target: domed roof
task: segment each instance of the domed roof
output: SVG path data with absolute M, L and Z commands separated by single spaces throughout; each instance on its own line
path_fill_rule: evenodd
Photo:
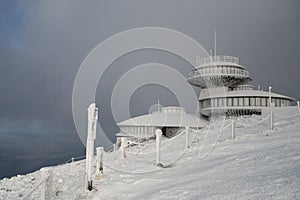
M 165 127 L 183 127 L 187 126 L 192 127 L 198 127 L 200 128 L 206 126 L 207 122 L 207 121 L 196 116 L 185 112 L 184 108 L 178 107 L 164 107 L 158 112 L 154 112 L 150 114 L 128 119 L 117 124 L 119 126 L 144 126 Z

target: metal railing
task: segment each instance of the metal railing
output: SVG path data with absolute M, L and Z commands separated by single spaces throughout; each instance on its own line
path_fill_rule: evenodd
M 218 56 L 212 56 L 201 58 L 197 56 L 196 57 L 196 62 L 199 66 L 200 65 L 208 63 L 217 62 L 217 63 L 220 62 L 227 62 L 239 64 L 239 59 L 236 57 L 224 55 L 220 55 Z
M 245 70 L 232 67 L 220 68 L 214 67 L 210 67 L 212 68 L 206 68 L 200 69 L 190 72 L 190 77 L 200 76 L 215 75 L 215 76 L 220 75 L 231 76 L 233 75 L 238 76 L 249 77 L 249 72 Z

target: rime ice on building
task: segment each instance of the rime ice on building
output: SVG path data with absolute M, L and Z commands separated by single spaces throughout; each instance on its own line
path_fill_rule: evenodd
M 248 84 L 253 81 L 245 67 L 239 64 L 239 60 L 235 57 L 222 55 L 223 56 L 211 56 L 200 59 L 197 59 L 198 67 L 190 73 L 188 80 L 190 84 L 201 87 L 199 100 L 200 108 L 200 118 L 194 115 L 187 114 L 182 107 L 167 107 L 155 113 L 141 116 L 123 121 L 118 124 L 120 131 L 117 135 L 117 147 L 120 142 L 122 137 L 130 138 L 130 141 L 136 141 L 140 139 L 139 143 L 148 138 L 154 137 L 155 130 L 158 128 L 162 130 L 163 135 L 169 138 L 175 135 L 175 133 L 183 127 L 202 128 L 206 125 L 208 120 L 213 116 L 230 116 L 253 115 L 251 114 L 261 115 L 268 114 L 290 106 L 295 99 L 290 97 L 271 92 L 271 86 L 268 91 L 264 91 L 259 88 L 256 90 L 253 86 Z
M 172 137 L 182 129 L 186 127 L 197 128 L 202 128 L 207 125 L 207 121 L 196 116 L 185 112 L 184 108 L 178 107 L 163 107 L 163 108 L 150 114 L 140 116 L 123 121 L 117 124 L 121 131 L 117 134 L 117 146 L 120 146 L 121 137 L 126 137 L 130 139 L 130 141 L 141 142 L 150 138 L 155 138 L 155 129 L 161 129 L 164 136 L 168 138 Z
M 255 90 L 252 85 L 248 85 L 252 80 L 248 72 L 239 62 L 238 58 L 230 56 L 226 56 L 212 56 L 198 59 L 198 66 L 195 70 L 191 72 L 188 81 L 193 85 L 201 87 L 201 91 L 199 99 L 200 105 L 200 112 L 201 116 L 208 118 L 212 115 L 224 115 L 228 116 L 237 115 L 249 115 L 256 114 L 260 115 L 264 112 L 269 111 L 268 107 L 284 107 L 289 106 L 294 99 L 290 97 L 274 93 L 271 92 L 271 87 L 268 92 L 266 92 L 259 89 Z

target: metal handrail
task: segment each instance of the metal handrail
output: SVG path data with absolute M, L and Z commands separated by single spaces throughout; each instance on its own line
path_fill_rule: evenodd
M 215 62 L 227 62 L 239 64 L 239 59 L 236 57 L 225 55 L 220 55 L 218 56 L 212 56 L 201 58 L 197 56 L 196 57 L 196 61 L 198 65 Z
M 227 73 L 229 72 L 222 72 L 222 69 L 215 69 L 211 71 L 209 71 L 206 69 L 200 69 L 190 72 L 190 77 L 198 76 L 213 75 L 238 75 L 247 77 L 249 76 L 249 72 L 245 70 L 240 69 L 236 69 L 234 70 L 236 71 L 232 72 Z

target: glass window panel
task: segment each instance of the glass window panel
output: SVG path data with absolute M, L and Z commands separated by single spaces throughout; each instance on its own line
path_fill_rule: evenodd
M 256 98 L 252 97 L 250 99 L 250 106 L 255 106 L 255 99 Z
M 266 106 L 267 105 L 266 101 L 267 103 L 267 99 L 264 97 L 262 98 L 261 99 L 261 104 L 262 106 Z
M 227 106 L 232 106 L 232 98 L 227 98 Z
M 260 97 L 257 97 L 256 100 L 256 106 L 261 106 L 261 104 Z
M 223 106 L 223 100 L 224 99 L 220 98 L 218 100 L 218 106 L 221 107 Z
M 276 99 L 275 104 L 276 107 L 280 107 L 280 99 Z
M 233 98 L 233 106 L 238 106 L 238 98 Z
M 244 106 L 243 98 L 239 98 L 239 106 Z
M 249 106 L 249 99 L 250 98 L 246 97 L 244 99 L 244 104 L 245 106 Z

